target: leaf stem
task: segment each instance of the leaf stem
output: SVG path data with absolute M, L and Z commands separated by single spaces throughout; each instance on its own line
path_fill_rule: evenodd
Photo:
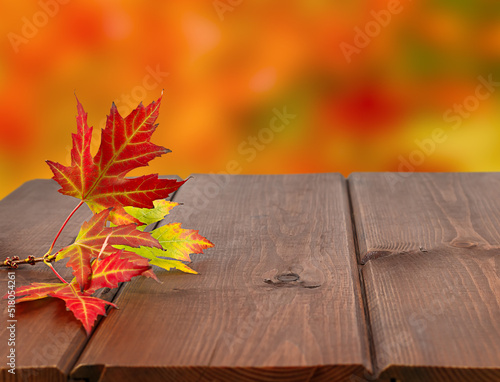
M 44 263 L 51 268 L 51 269 L 54 273 L 59 279 L 61 281 L 66 284 L 68 284 L 68 282 L 62 278 L 62 277 L 55 269 L 49 261 L 44 260 Z
M 43 257 L 43 261 L 54 273 L 63 283 L 67 283 L 67 282 L 55 269 L 50 262 L 55 260 L 57 253 L 51 256 L 50 255 L 55 245 L 57 240 L 68 222 L 77 210 L 81 207 L 84 202 L 82 199 L 80 202 L 72 211 L 68 216 L 62 225 L 52 243 L 49 249 L 45 255 Z
M 55 260 L 57 253 L 51 256 L 50 255 L 55 245 L 57 240 L 68 222 L 74 214 L 84 203 L 83 199 L 71 212 L 63 223 L 55 237 L 49 249 L 46 254 L 42 257 L 36 258 L 30 255 L 25 259 L 19 259 L 19 257 L 15 256 L 12 259 L 8 258 L 0 264 L 0 267 L 7 267 L 15 269 L 21 264 L 28 264 L 33 265 L 38 262 L 44 262 L 48 266 L 49 266 L 54 273 L 63 283 L 68 283 L 62 277 L 55 269 L 52 265 L 51 262 Z
M 73 210 L 68 216 L 62 225 L 52 243 L 51 246 L 47 252 L 44 257 L 48 257 L 52 251 L 58 238 L 62 232 L 64 228 L 70 219 L 73 215 L 84 203 L 83 199 Z

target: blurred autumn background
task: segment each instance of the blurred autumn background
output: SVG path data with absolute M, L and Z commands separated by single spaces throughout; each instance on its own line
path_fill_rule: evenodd
M 124 115 L 140 102 L 150 103 L 164 93 L 155 142 L 174 151 L 152 163 L 148 171 L 184 176 L 197 172 L 266 173 L 339 172 L 346 176 L 355 171 L 498 171 L 500 167 L 500 3 L 496 0 L 446 0 L 420 1 L 232 0 L 166 2 L 57 0 L 2 2 L 0 79 L 0 198 L 29 179 L 51 177 L 46 158 L 68 165 L 72 133 L 76 131 L 74 92 L 85 107 L 97 139 L 113 100 Z

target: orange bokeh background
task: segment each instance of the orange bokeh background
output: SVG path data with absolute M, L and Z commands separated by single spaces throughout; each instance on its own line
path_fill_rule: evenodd
M 500 3 L 496 0 L 366 1 L 290 0 L 286 1 L 238 0 L 165 2 L 58 0 L 4 2 L 0 33 L 3 37 L 0 47 L 0 198 L 27 180 L 52 176 L 44 161 L 48 159 L 69 165 L 72 132 L 76 132 L 76 93 L 96 131 L 94 149 L 98 147 L 99 132 L 113 100 L 122 113 L 127 113 L 141 101 L 149 103 L 164 93 L 158 129 L 152 142 L 169 148 L 173 152 L 152 162 L 147 171 L 186 176 L 192 173 L 224 172 L 236 163 L 240 173 L 340 172 L 346 176 L 355 171 L 495 171 L 500 169 L 500 90 Z M 285 112 L 291 115 L 285 124 L 273 118 Z

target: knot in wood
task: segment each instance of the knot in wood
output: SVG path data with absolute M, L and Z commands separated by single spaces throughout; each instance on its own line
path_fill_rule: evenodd
M 297 281 L 301 278 L 300 277 L 298 274 L 294 273 L 285 273 L 287 274 L 282 274 L 277 276 L 276 278 L 280 281 L 285 283 Z
M 465 241 L 455 241 L 457 242 L 452 242 L 451 245 L 458 248 L 471 248 L 476 247 L 477 244 L 473 242 Z

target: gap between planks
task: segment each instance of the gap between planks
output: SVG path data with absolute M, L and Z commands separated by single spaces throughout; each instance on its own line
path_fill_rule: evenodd
M 68 375 L 68 381 L 75 382 L 82 381 L 84 380 L 78 379 L 72 379 L 70 375 L 72 370 L 74 369 L 80 358 L 87 346 L 90 340 L 94 335 L 101 324 L 106 316 L 98 318 L 97 324 L 93 328 L 91 334 L 87 337 L 74 361 L 69 368 L 70 372 Z M 115 302 L 121 294 L 124 288 L 125 283 L 121 282 L 110 300 L 110 302 Z M 159 178 L 168 179 L 174 179 L 181 180 L 180 176 L 173 175 L 168 176 L 159 176 Z M 169 198 L 165 199 L 173 202 L 178 190 L 175 190 Z M 156 229 L 160 224 L 163 219 L 154 224 L 150 229 L 146 229 L 149 231 Z M 115 308 L 108 305 L 106 308 L 106 315 L 107 315 L 110 310 Z M 100 294 L 99 291 L 96 297 L 101 297 L 102 291 Z M 75 238 L 76 241 L 76 235 Z
M 352 227 L 352 233 L 357 264 L 358 274 L 360 285 L 361 295 L 363 307 L 363 311 L 369 344 L 369 352 L 372 365 L 372 372 L 371 376 L 378 378 L 380 373 L 377 362 L 375 350 L 375 344 L 373 335 L 369 309 L 366 294 L 366 285 L 364 280 L 363 271 L 364 264 L 360 261 L 361 257 L 356 226 L 355 216 L 353 208 L 351 190 L 351 185 L 348 177 L 345 179 L 346 185 L 346 189 L 348 198 L 350 215 Z
M 342 182 L 337 182 L 341 179 L 338 176 L 336 183 L 338 183 L 335 188 L 336 192 L 341 192 L 338 199 L 332 199 L 335 201 L 335 205 L 342 205 L 342 219 L 342 223 L 338 223 L 343 227 L 345 227 L 341 229 L 346 231 L 347 236 L 342 236 L 344 240 L 348 240 L 349 254 L 350 252 L 349 258 L 352 259 L 348 262 L 352 265 L 350 265 L 349 275 L 351 280 L 354 275 L 355 279 L 358 276 L 356 272 L 358 272 L 357 263 L 355 256 L 354 245 L 352 237 L 352 231 L 348 221 L 351 215 L 348 205 L 349 204 L 345 178 L 342 177 Z M 360 281 L 356 280 L 353 284 L 357 290 L 356 294 L 360 297 L 356 297 L 356 312 L 357 320 L 364 328 L 366 324 L 366 318 L 364 312 L 362 312 L 363 308 L 363 304 L 361 296 L 361 292 Z M 362 347 L 363 358 L 362 356 L 363 365 L 366 361 L 370 361 L 370 371 L 371 369 L 371 360 L 372 354 L 369 355 L 368 334 L 367 335 L 366 327 L 362 332 L 364 340 L 363 339 L 364 344 Z M 259 370 L 266 371 L 269 366 L 262 368 L 259 363 L 255 368 L 250 367 L 242 368 L 244 369 L 239 368 L 236 372 L 243 370 L 251 371 L 254 372 Z M 212 366 L 212 361 L 214 358 L 215 353 L 212 350 L 212 354 L 207 353 L 208 360 L 208 364 L 203 363 L 203 368 L 207 368 L 208 366 Z M 348 369 L 349 375 L 355 376 L 354 372 L 359 375 L 358 373 L 366 371 L 366 368 L 360 368 L 352 371 Z M 130 291 L 130 288 L 125 288 L 117 295 L 117 299 L 121 299 L 127 291 Z M 282 373 L 286 371 L 290 371 L 288 367 L 282 368 L 275 368 Z M 325 196 L 331 192 L 326 188 L 324 188 L 326 184 L 323 184 L 324 192 Z M 183 188 L 180 194 L 175 195 L 174 201 L 180 198 L 183 190 L 187 190 Z M 219 365 L 225 366 L 224 362 L 219 359 L 219 363 L 214 367 L 222 367 Z M 266 203 L 269 202 L 267 197 L 262 200 L 261 207 Z M 309 380 L 314 374 L 308 374 L 305 380 Z M 85 359 L 83 363 L 86 364 L 90 364 L 89 359 Z M 330 373 L 333 369 L 330 366 L 326 371 Z M 334 208 L 334 204 L 330 207 L 334 209 L 335 212 L 338 206 Z M 144 374 L 144 367 L 142 367 L 142 372 L 139 368 L 138 370 Z M 110 323 L 106 321 L 103 321 L 105 326 Z M 221 354 L 219 354 L 219 358 L 224 357 L 221 352 Z M 73 376 L 80 375 L 84 375 L 75 373 Z M 334 361 L 331 365 L 337 365 Z M 343 365 L 346 363 L 339 363 L 338 365 Z M 308 373 L 311 373 L 311 370 L 307 370 Z M 226 370 L 223 366 L 221 370 Z M 92 364 L 96 364 L 95 363 L 92 359 Z M 154 374 L 155 370 L 150 371 Z M 97 375 L 101 372 L 96 371 Z M 322 184 L 326 181 L 323 179 Z M 206 372 L 212 371 L 207 369 Z M 200 374 L 196 377 L 200 378 Z M 201 375 L 202 379 L 205 375 Z M 219 346 L 215 345 L 216 349 Z M 304 196 L 304 193 L 300 194 Z M 115 370 L 115 373 L 119 372 Z M 237 190 L 242 187 L 235 189 Z M 347 363 L 349 366 L 350 362 Z M 298 181 L 296 179 L 294 182 Z M 342 183 L 342 186 L 339 184 Z M 317 377 L 321 377 L 320 375 Z M 264 194 L 260 195 L 263 196 Z
M 363 315 L 366 327 L 369 347 L 368 351 L 372 366 L 372 373 L 365 369 L 365 377 L 377 379 L 380 373 L 376 360 L 374 337 L 373 338 L 372 329 L 366 294 L 366 287 L 362 270 L 367 263 L 374 258 L 370 258 L 364 263 L 361 262 L 360 250 L 359 245 L 359 240 L 356 229 L 356 222 L 353 208 L 350 182 L 348 178 L 344 178 L 345 182 L 349 212 L 349 216 L 351 220 L 353 245 L 355 250 L 357 268 L 360 286 L 363 310 Z M 76 358 L 70 369 L 74 370 L 89 341 L 93 337 L 101 323 L 104 322 L 104 318 L 100 317 L 90 336 L 86 339 L 85 343 L 82 347 L 80 353 Z M 125 288 L 125 283 L 120 283 L 110 302 L 116 302 L 123 292 Z M 176 190 L 168 200 L 175 201 L 178 191 Z M 156 223 L 151 229 L 157 228 L 161 223 L 161 221 Z M 79 379 L 72 379 L 68 376 L 70 381 L 82 381 Z M 106 312 L 108 313 L 112 307 L 108 305 Z M 201 373 L 200 378 L 202 379 L 205 373 Z M 173 177 L 171 176 L 162 176 L 162 178 Z

